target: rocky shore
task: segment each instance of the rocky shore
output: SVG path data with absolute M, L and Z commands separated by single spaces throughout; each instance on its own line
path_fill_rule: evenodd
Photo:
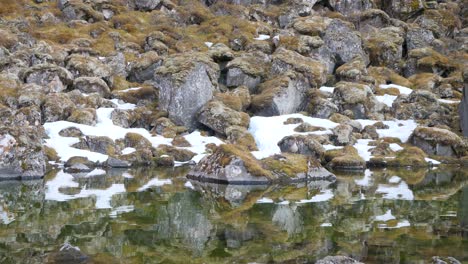
M 241 184 L 308 181 L 316 179 L 333 181 L 337 170 L 363 170 L 369 167 L 399 167 L 468 166 L 468 54 L 467 4 L 463 1 L 363 0 L 285 0 L 281 1 L 180 0 L 144 0 L 99 1 L 65 0 L 49 1 L 5 0 L 0 7 L 0 179 L 41 177 L 52 168 L 62 165 L 68 172 L 90 172 L 97 168 L 125 168 L 143 166 L 168 167 L 188 164 L 194 166 L 188 176 L 203 181 Z

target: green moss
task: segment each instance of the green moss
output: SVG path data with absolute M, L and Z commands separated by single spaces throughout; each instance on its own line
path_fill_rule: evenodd
M 283 176 L 291 178 L 297 177 L 298 174 L 307 174 L 308 170 L 308 164 L 309 160 L 306 156 L 298 154 L 293 154 L 285 153 L 281 155 L 285 157 L 279 159 L 275 157 L 270 157 L 262 160 L 262 162 L 265 166 L 265 168 L 277 175 Z
M 393 167 L 404 167 L 408 166 L 415 167 L 422 167 L 427 166 L 427 161 L 425 160 L 426 154 L 420 149 L 416 147 L 407 147 L 402 150 L 398 152 L 397 153 L 395 158 L 393 159 L 387 159 L 387 162 L 388 166 Z

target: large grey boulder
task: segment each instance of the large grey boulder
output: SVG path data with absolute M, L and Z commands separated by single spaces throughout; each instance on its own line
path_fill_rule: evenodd
M 219 74 L 219 66 L 204 54 L 198 53 L 188 53 L 175 55 L 168 58 L 164 61 L 163 65 L 156 70 L 154 77 L 155 86 L 159 88 L 160 102 L 160 109 L 168 112 L 169 117 L 175 124 L 184 126 L 190 129 L 194 129 L 197 125 L 196 114 L 213 96 L 213 92 L 217 90 L 218 85 L 217 81 Z
M 110 89 L 106 83 L 101 78 L 93 77 L 79 77 L 74 80 L 73 85 L 74 89 L 77 89 L 84 93 L 97 93 L 101 96 L 107 98 L 110 96 Z
M 46 157 L 42 143 L 43 131 L 34 126 L 29 126 L 18 128 L 6 127 L 0 127 L 0 179 L 5 178 L 22 178 L 41 177 L 45 174 L 46 168 Z
M 328 256 L 324 258 L 317 261 L 315 264 L 363 264 L 363 263 L 349 257 L 343 256 Z
M 135 6 L 137 10 L 146 11 L 150 11 L 158 8 L 160 5 L 162 1 L 160 0 L 135 0 Z
M 406 45 L 407 51 L 411 50 L 425 47 L 430 46 L 435 39 L 434 35 L 433 34 L 430 30 L 423 28 L 415 26 L 411 26 L 410 28 L 409 26 L 406 36 Z
M 321 159 L 325 151 L 321 143 L 316 140 L 315 136 L 299 135 L 291 135 L 293 136 L 288 136 L 282 139 L 278 144 L 282 152 L 286 152 L 304 155 L 313 157 L 317 159 Z
M 47 87 L 49 92 L 60 92 L 66 89 L 68 85 L 72 84 L 74 76 L 71 72 L 64 68 L 53 64 L 38 64 L 31 67 L 20 73 L 20 77 L 22 78 L 25 83 L 32 83 L 43 86 Z
M 414 145 L 420 148 L 428 154 L 430 155 L 449 156 L 449 157 L 456 156 L 461 156 L 465 155 L 468 151 L 468 147 L 458 135 L 446 129 L 437 128 L 433 127 L 417 127 L 413 132 L 411 136 L 409 141 Z
M 47 96 L 45 101 L 42 107 L 42 117 L 44 122 L 52 122 L 62 120 L 66 120 L 72 113 L 76 107 L 74 103 L 70 99 L 68 95 L 63 93 L 52 93 Z
M 329 0 L 330 5 L 334 8 L 334 10 L 343 14 L 346 15 L 357 13 L 368 9 L 373 7 L 373 1 L 369 0 Z

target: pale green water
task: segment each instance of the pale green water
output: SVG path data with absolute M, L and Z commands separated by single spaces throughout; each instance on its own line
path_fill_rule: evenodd
M 468 264 L 468 173 L 458 170 L 440 169 L 436 171 L 380 171 L 364 174 L 340 174 L 337 182 L 330 185 L 323 183 L 312 183 L 295 186 L 232 186 L 192 183 L 194 189 L 186 187 L 185 169 L 158 171 L 133 170 L 128 172 L 113 171 L 101 176 L 83 177 L 52 173 L 42 181 L 0 182 L 0 263 L 42 263 L 52 261 L 51 252 L 56 252 L 65 241 L 79 247 L 89 258 L 89 263 L 268 263 L 309 263 L 327 255 L 345 254 L 367 263 L 427 263 L 433 255 L 452 256 Z M 162 185 L 140 190 L 153 178 L 171 179 L 171 183 L 159 181 Z M 256 203 L 261 198 L 273 199 L 275 203 Z M 312 200 L 308 203 L 300 203 L 301 200 Z M 390 194 L 381 193 L 390 189 Z

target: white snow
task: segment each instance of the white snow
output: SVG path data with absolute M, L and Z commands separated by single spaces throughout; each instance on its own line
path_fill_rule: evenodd
M 319 90 L 324 92 L 333 93 L 335 88 L 336 87 L 331 87 L 323 86 L 319 88 Z
M 120 92 L 127 93 L 127 92 L 139 90 L 143 88 L 144 87 L 134 87 L 132 88 L 125 89 L 123 90 L 118 91 Z
M 253 39 L 258 40 L 266 40 L 270 39 L 270 36 L 268 35 L 261 34 L 256 38 Z
M 86 177 L 90 177 L 94 176 L 105 175 L 106 173 L 106 171 L 101 169 L 95 168 L 97 169 L 95 169 L 92 171 L 86 174 Z
M 16 142 L 16 140 L 11 135 L 7 134 L 6 134 L 0 137 L 0 155 L 3 154 L 5 148 L 8 148 L 13 146 Z
M 392 229 L 396 229 L 404 227 L 408 227 L 411 226 L 409 221 L 407 220 L 403 220 L 399 222 L 398 222 L 396 226 L 390 227 L 386 224 L 379 224 L 378 227 L 381 228 Z
M 365 187 L 370 186 L 371 186 L 372 180 L 371 176 L 372 176 L 373 173 L 368 169 L 366 169 L 364 173 L 364 178 L 360 179 L 355 179 L 354 181 L 357 185 Z
M 209 48 L 214 44 L 211 42 L 204 42 L 205 45 Z
M 438 99 L 439 102 L 443 103 L 452 104 L 456 104 L 460 103 L 460 100 L 452 100 L 442 99 Z
M 384 194 L 383 197 L 384 199 L 395 200 L 414 200 L 414 195 L 412 191 L 409 188 L 406 182 L 402 181 L 396 187 L 395 185 L 379 184 L 376 193 L 380 193 Z
M 7 210 L 6 210 L 2 204 L 0 204 L 0 223 L 3 224 L 7 225 L 15 220 L 15 218 L 13 214 Z
M 205 156 L 206 156 L 206 145 L 212 143 L 216 145 L 219 145 L 225 143 L 219 139 L 215 137 L 208 137 L 202 136 L 200 132 L 199 131 L 195 131 L 190 134 L 185 136 L 185 139 L 190 143 L 191 147 L 186 147 L 182 149 L 187 149 L 195 153 L 197 153 L 198 154 L 191 159 L 197 163 Z
M 332 224 L 330 223 L 323 223 L 319 226 L 324 227 L 332 227 Z
M 390 127 L 387 129 L 377 129 L 377 134 L 378 132 L 379 137 L 395 137 L 400 139 L 403 143 L 407 141 L 410 136 L 415 128 L 417 127 L 417 123 L 413 120 L 394 120 L 390 121 L 383 121 L 381 122 Z M 356 119 L 364 127 L 367 125 L 372 125 L 379 121 L 372 120 Z
M 130 179 L 130 178 L 134 178 L 134 176 L 127 172 L 124 172 L 122 175 L 122 177 Z
M 434 165 L 440 165 L 441 163 L 442 162 L 429 158 L 425 158 L 426 162 L 432 163 Z
M 115 218 L 116 217 L 120 214 L 124 213 L 131 212 L 134 210 L 134 206 L 132 205 L 124 205 L 126 206 L 121 206 L 117 207 L 109 213 L 109 215 L 111 218 Z
M 46 187 L 45 200 L 65 201 L 93 196 L 97 197 L 95 206 L 99 209 L 106 208 L 111 208 L 110 202 L 113 195 L 125 192 L 125 188 L 123 184 L 112 184 L 109 188 L 105 189 L 86 189 L 86 187 L 80 190 L 79 194 L 65 194 L 59 191 L 63 188 L 74 188 L 79 187 L 79 183 L 75 181 L 73 176 L 67 173 L 60 171 L 53 180 L 46 182 Z
M 257 203 L 261 204 L 266 203 L 274 203 L 274 201 L 272 199 L 264 197 L 260 198 L 262 199 L 257 200 L 256 204 Z
M 390 143 L 389 146 L 392 151 L 397 152 L 404 149 L 404 148 L 399 145 L 400 144 L 394 143 Z
M 381 215 L 375 216 L 375 220 L 377 221 L 381 221 L 385 222 L 387 221 L 396 219 L 394 215 L 393 217 L 391 210 L 389 210 L 391 209 L 387 210 L 385 214 Z
M 387 85 L 380 85 L 379 87 L 382 89 L 395 88 L 399 90 L 400 94 L 404 94 L 409 95 L 413 90 L 407 87 L 402 86 L 394 84 L 389 84 Z
M 123 155 L 127 155 L 132 153 L 136 151 L 136 149 L 134 148 L 128 147 L 126 148 L 125 148 L 121 151 Z
M 152 179 L 147 183 L 143 186 L 138 189 L 139 192 L 144 191 L 154 186 L 155 187 L 163 186 L 164 185 L 168 184 L 172 184 L 172 181 L 169 179 L 161 179 L 156 178 Z
M 369 146 L 369 143 L 374 140 L 366 139 L 359 139 L 353 146 L 357 149 L 358 153 L 365 161 L 369 161 L 372 156 L 370 152 L 368 151 L 372 148 L 374 148 L 374 146 Z
M 396 184 L 400 182 L 401 182 L 402 179 L 400 177 L 396 176 L 392 176 L 388 181 L 390 183 Z
M 384 96 L 376 96 L 377 101 L 383 103 L 389 107 L 392 107 L 393 102 L 396 100 L 397 96 L 390 95 L 386 94 L 382 95 Z
M 193 185 L 190 181 L 188 181 L 183 185 L 186 187 L 191 189 L 195 189 Z
M 288 205 L 291 203 L 289 201 L 285 200 L 286 201 L 282 201 L 276 204 L 280 205 Z
M 307 203 L 312 203 L 328 201 L 334 197 L 333 193 L 331 189 L 327 189 L 320 192 L 320 193 L 314 196 L 310 199 L 303 199 L 296 203 L 300 204 Z
M 280 140 L 287 136 L 295 134 L 329 134 L 331 133 L 330 129 L 335 128 L 338 124 L 326 119 L 308 117 L 301 114 L 292 114 L 286 115 L 269 117 L 253 116 L 250 120 L 249 132 L 252 134 L 256 141 L 259 150 L 251 153 L 258 159 L 265 158 L 272 155 L 281 153 L 280 148 L 276 145 Z M 289 118 L 301 118 L 303 121 L 315 126 L 319 126 L 328 130 L 324 131 L 319 131 L 303 133 L 299 133 L 294 131 L 298 124 L 291 124 L 285 125 L 284 122 Z

